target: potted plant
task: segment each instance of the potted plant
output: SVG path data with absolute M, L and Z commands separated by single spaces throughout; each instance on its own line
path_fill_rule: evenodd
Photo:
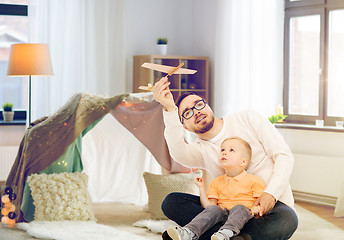
M 6 121 L 12 121 L 14 116 L 13 105 L 13 103 L 9 103 L 7 102 L 2 106 L 3 108 L 3 119 Z
M 167 47 L 168 39 L 166 38 L 158 38 L 157 40 L 157 44 L 161 55 L 166 55 L 167 53 Z
M 281 114 L 283 113 L 278 113 L 280 114 L 272 115 L 272 116 L 268 118 L 271 123 L 274 124 L 283 122 L 283 120 L 288 116 L 286 115 Z

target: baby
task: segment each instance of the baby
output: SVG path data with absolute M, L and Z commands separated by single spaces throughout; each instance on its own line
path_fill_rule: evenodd
M 221 150 L 219 160 L 225 171 L 225 175 L 220 176 L 216 178 L 211 182 L 207 193 L 203 182 L 201 178 L 195 179 L 195 183 L 199 187 L 201 204 L 205 209 L 194 218 L 193 220 L 183 227 L 170 226 L 167 230 L 168 235 L 174 240 L 194 240 L 199 239 L 202 234 L 219 222 L 223 224 L 217 233 L 212 234 L 211 240 L 228 240 L 232 237 L 238 235 L 243 227 L 248 221 L 259 213 L 259 206 L 253 206 L 254 203 L 263 192 L 265 188 L 263 180 L 256 176 L 247 173 L 246 169 L 249 165 L 252 153 L 250 145 L 244 140 L 238 137 L 231 137 L 224 140 L 221 145 Z

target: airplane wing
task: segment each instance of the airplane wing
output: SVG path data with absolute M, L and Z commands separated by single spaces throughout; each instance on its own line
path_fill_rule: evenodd
M 176 67 L 151 63 L 145 63 L 141 65 L 143 67 L 154 70 L 166 73 L 168 73 Z M 197 72 L 196 70 L 187 69 L 183 68 L 181 68 L 172 74 L 193 74 Z
M 153 86 L 139 86 L 139 88 L 138 89 L 147 91 L 151 91 L 153 88 Z

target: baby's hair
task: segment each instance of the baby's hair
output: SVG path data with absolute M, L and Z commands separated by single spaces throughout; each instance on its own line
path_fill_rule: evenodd
M 247 166 L 248 166 L 251 160 L 252 152 L 252 150 L 250 144 L 246 141 L 239 137 L 233 136 L 235 137 L 229 137 L 224 140 L 221 145 L 222 147 L 222 144 L 226 141 L 231 140 L 235 140 L 233 139 L 237 140 L 242 143 L 245 147 L 248 158 L 248 162 Z

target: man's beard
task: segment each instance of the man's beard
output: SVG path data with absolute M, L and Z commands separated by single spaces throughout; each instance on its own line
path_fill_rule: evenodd
M 211 121 L 205 125 L 200 129 L 196 129 L 194 132 L 197 134 L 201 134 L 205 133 L 211 129 L 213 127 L 214 123 L 214 117 L 212 117 Z

